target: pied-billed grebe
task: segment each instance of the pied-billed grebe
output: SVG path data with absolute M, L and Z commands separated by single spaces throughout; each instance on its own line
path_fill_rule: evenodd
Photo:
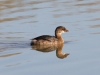
M 58 26 L 55 30 L 55 36 L 45 35 L 40 36 L 32 39 L 31 44 L 32 45 L 44 45 L 53 44 L 64 43 L 64 41 L 61 35 L 62 33 L 67 32 L 69 31 L 64 27 L 62 26 Z

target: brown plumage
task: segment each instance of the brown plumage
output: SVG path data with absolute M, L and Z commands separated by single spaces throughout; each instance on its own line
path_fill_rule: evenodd
M 55 30 L 55 36 L 45 35 L 39 36 L 35 38 L 32 39 L 31 44 L 32 45 L 40 45 L 53 44 L 64 43 L 64 41 L 61 35 L 62 33 L 67 32 L 69 31 L 64 27 L 62 26 L 58 26 Z

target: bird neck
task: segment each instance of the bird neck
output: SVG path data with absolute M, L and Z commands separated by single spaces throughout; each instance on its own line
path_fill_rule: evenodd
M 60 41 L 58 42 L 64 42 L 63 37 L 62 39 L 61 33 L 55 33 L 55 37 Z

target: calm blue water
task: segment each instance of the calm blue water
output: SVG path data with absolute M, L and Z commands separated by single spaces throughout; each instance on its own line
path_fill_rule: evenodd
M 100 75 L 100 1 L 98 0 L 66 0 L 37 0 L 39 1 L 33 0 L 27 0 L 29 1 L 23 0 L 19 1 L 5 0 L 0 0 L 0 75 L 9 75 L 7 74 L 14 75 L 22 75 L 22 74 L 26 75 L 30 74 L 31 75 L 33 74 L 38 75 L 57 75 L 55 74 L 62 75 Z M 69 53 L 70 55 L 64 59 L 60 59 L 56 57 L 56 51 L 54 51 L 46 53 L 33 50 L 29 44 L 31 40 L 30 39 L 40 35 L 48 34 L 49 35 L 54 35 L 54 31 L 57 26 L 65 26 L 69 31 L 69 32 L 62 35 L 66 43 L 64 44 L 63 51 L 65 53 Z

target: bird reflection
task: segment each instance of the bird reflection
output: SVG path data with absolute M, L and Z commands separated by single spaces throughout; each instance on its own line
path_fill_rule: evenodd
M 61 59 L 65 58 L 70 54 L 66 53 L 63 53 L 62 51 L 64 44 L 59 44 L 55 45 L 34 45 L 33 44 L 32 49 L 35 50 L 42 52 L 50 52 L 56 50 L 56 56 Z

